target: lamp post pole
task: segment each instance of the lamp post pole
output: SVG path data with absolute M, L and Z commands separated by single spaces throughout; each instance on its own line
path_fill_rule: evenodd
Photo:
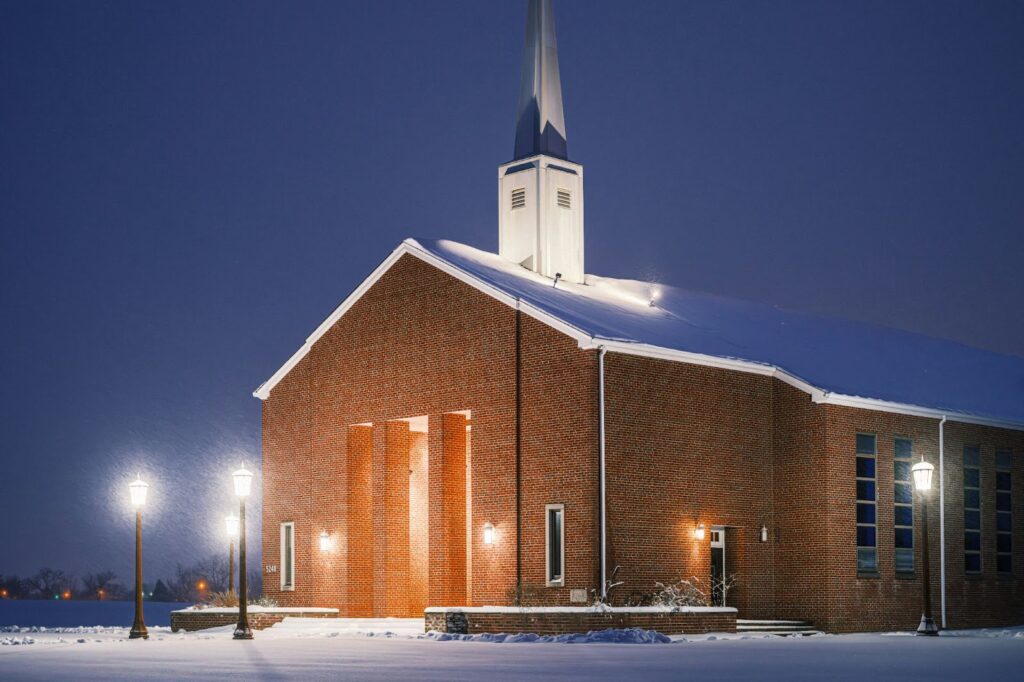
M 921 538 L 922 560 L 922 613 L 920 623 L 917 629 L 917 635 L 937 636 L 939 631 L 932 617 L 930 577 L 930 562 L 928 520 L 928 498 L 930 490 L 933 466 L 923 460 L 913 467 L 915 482 L 921 504 Z
M 235 575 L 234 568 L 234 540 L 232 537 L 229 541 L 229 593 L 235 593 L 234 576 Z
M 239 526 L 239 619 L 232 637 L 237 640 L 251 640 L 253 636 L 247 618 L 247 593 L 245 500 L 250 493 L 253 474 L 245 469 L 244 465 L 233 474 L 236 495 L 240 498 Z
M 131 496 L 131 500 L 136 512 L 136 543 L 135 566 L 135 611 L 134 620 L 129 635 L 130 640 L 141 638 L 148 639 L 148 632 L 144 622 L 143 609 L 142 558 L 141 509 L 145 502 L 148 485 L 139 478 L 129 486 Z

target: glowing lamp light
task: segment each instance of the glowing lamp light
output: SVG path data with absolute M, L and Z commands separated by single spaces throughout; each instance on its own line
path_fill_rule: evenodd
M 236 496 L 243 499 L 248 497 L 251 492 L 253 473 L 247 470 L 243 464 L 233 474 L 234 487 Z
M 71 595 L 72 594 L 68 591 L 65 591 L 63 594 L 63 598 L 66 600 L 70 599 Z
M 916 489 L 923 492 L 929 491 L 931 488 L 934 466 L 923 460 L 912 466 L 912 473 Z
M 698 523 L 694 531 L 694 538 L 697 540 L 703 540 L 705 537 L 705 523 Z
M 329 551 L 331 544 L 331 539 L 329 533 L 326 531 L 322 531 L 319 536 L 319 546 L 321 552 L 325 552 Z
M 132 506 L 136 508 L 140 508 L 145 505 L 149 485 L 143 481 L 139 475 L 137 475 L 137 479 L 129 485 L 131 501 Z
M 202 580 L 199 580 L 197 584 L 197 588 L 201 591 L 205 590 L 207 586 L 206 582 Z
M 763 543 L 768 541 L 768 530 L 767 526 L 763 524 L 760 530 L 760 541 Z
M 494 542 L 495 533 L 495 529 L 492 523 L 488 522 L 484 524 L 483 531 L 483 538 L 484 544 L 488 545 L 492 545 Z
M 230 539 L 238 539 L 240 531 L 239 522 L 239 517 L 234 514 L 230 514 L 225 518 L 226 530 L 227 534 Z
M 650 293 L 649 307 L 656 307 L 661 294 L 660 289 L 654 289 Z

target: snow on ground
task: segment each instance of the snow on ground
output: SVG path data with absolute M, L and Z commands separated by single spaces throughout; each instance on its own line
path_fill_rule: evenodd
M 901 637 L 898 633 L 793 637 L 723 634 L 666 637 L 646 631 L 607 631 L 586 636 L 539 637 L 535 635 L 475 636 L 423 635 L 421 619 L 288 619 L 245 643 L 231 640 L 231 625 L 194 633 L 172 633 L 165 627 L 150 628 L 150 640 L 127 640 L 127 628 L 103 627 L 69 628 L 3 628 L 0 638 L 0 680 L 182 680 L 265 679 L 340 680 L 487 680 L 493 682 L 528 679 L 589 680 L 753 680 L 899 680 L 903 682 L 1018 679 L 1024 664 L 1024 627 L 948 632 L 937 638 Z

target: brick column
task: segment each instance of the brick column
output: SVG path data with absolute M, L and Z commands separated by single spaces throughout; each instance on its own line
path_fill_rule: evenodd
M 381 460 L 381 495 L 375 501 L 375 530 L 379 527 L 379 532 L 375 533 L 378 545 L 383 547 L 381 559 L 379 580 L 375 581 L 375 587 L 382 587 L 383 600 L 375 599 L 375 606 L 380 604 L 379 616 L 405 617 L 409 615 L 407 587 L 409 571 L 409 428 L 407 421 L 386 422 Z M 377 439 L 375 430 L 375 465 L 377 458 Z
M 465 415 L 450 413 L 431 417 L 430 432 L 430 535 L 430 584 L 429 605 L 443 606 L 466 605 L 466 432 L 467 420 Z
M 347 576 L 346 585 L 348 609 L 346 615 L 350 617 L 372 617 L 374 612 L 374 555 L 373 452 L 373 426 L 353 426 L 348 429 L 347 454 Z

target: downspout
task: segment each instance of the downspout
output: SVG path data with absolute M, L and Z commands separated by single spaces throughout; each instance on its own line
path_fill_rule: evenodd
M 599 404 L 598 408 L 599 416 L 599 552 L 600 566 L 599 570 L 602 600 L 607 598 L 606 541 L 606 461 L 605 438 L 605 395 L 604 372 L 605 347 L 601 346 L 599 350 Z
M 517 298 L 515 317 L 515 478 L 516 532 L 516 582 L 517 602 L 521 602 L 522 596 L 522 564 L 521 541 L 521 392 L 521 317 L 520 302 Z
M 946 602 L 946 574 L 945 527 L 944 480 L 944 425 L 948 418 L 944 414 L 939 424 L 939 500 L 940 522 L 940 589 L 941 611 L 941 629 L 946 629 L 947 625 Z

